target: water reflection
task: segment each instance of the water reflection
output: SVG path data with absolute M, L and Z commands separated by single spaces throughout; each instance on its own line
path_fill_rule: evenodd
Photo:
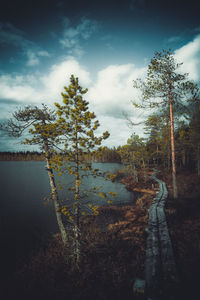
M 44 206 L 44 198 L 50 194 L 48 178 L 44 162 L 29 162 L 11 161 L 9 162 L 0 162 L 0 186 L 1 190 L 0 229 L 0 234 L 2 245 L 0 252 L 1 258 L 1 269 L 4 274 L 4 278 L 10 275 L 11 271 L 17 267 L 16 262 L 23 261 L 24 257 L 38 246 L 42 239 L 58 230 L 53 205 Z M 115 199 L 114 197 L 113 203 L 129 202 L 133 200 L 133 194 L 127 191 L 123 185 L 119 183 L 107 181 L 98 176 L 95 180 L 90 176 L 84 179 L 83 186 L 89 188 L 93 186 L 100 187 L 102 184 L 104 193 L 110 191 L 118 193 Z M 93 167 L 100 169 L 102 172 L 107 171 L 113 172 L 122 167 L 120 164 L 102 163 L 95 163 Z M 100 198 L 91 194 L 88 200 L 95 204 L 99 205 L 107 203 L 107 199 Z M 72 195 L 63 191 L 61 197 L 71 199 Z

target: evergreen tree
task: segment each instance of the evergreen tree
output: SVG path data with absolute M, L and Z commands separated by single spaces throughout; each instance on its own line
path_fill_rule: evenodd
M 151 159 L 156 160 L 157 164 L 158 164 L 160 156 L 161 146 L 161 134 L 160 130 L 161 126 L 161 120 L 156 114 L 149 116 L 145 123 L 145 134 L 147 134 L 149 135 L 147 145 L 149 151 L 150 149 L 151 155 Z
M 146 146 L 143 138 L 141 138 L 137 135 L 136 134 L 132 134 L 130 138 L 127 140 L 127 144 L 121 147 L 118 151 L 121 158 L 122 163 L 125 165 L 128 170 L 128 171 L 132 173 L 136 181 L 137 183 L 138 181 L 138 173 L 137 169 L 140 168 L 145 169 L 146 167 L 147 155 Z
M 134 103 L 135 107 L 152 108 L 156 108 L 161 110 L 166 109 L 169 111 L 170 127 L 171 153 L 172 169 L 173 191 L 174 198 L 178 198 L 178 194 L 176 178 L 175 150 L 174 131 L 174 111 L 184 114 L 187 110 L 184 101 L 191 100 L 196 97 L 198 90 L 197 86 L 192 83 L 193 82 L 187 80 L 187 74 L 178 73 L 178 68 L 182 65 L 176 62 L 171 52 L 164 50 L 161 52 L 156 52 L 149 65 L 147 73 L 146 80 L 144 81 L 140 79 L 135 80 L 133 86 L 141 90 L 142 94 L 142 106 L 135 102 Z
M 159 166 L 163 161 L 163 165 L 166 166 L 166 161 L 168 161 L 168 167 L 170 164 L 170 156 L 169 154 L 170 146 L 168 118 L 165 116 L 158 114 L 151 114 L 145 122 L 145 134 L 147 134 L 148 135 L 146 143 L 147 150 L 149 157 L 150 161 L 154 163 L 156 162 Z
M 33 136 L 30 138 L 26 138 L 24 144 L 34 145 L 38 145 L 44 151 L 46 163 L 46 167 L 48 174 L 51 192 L 58 224 L 61 234 L 62 240 L 65 246 L 67 243 L 67 235 L 66 230 L 63 223 L 61 214 L 59 211 L 60 207 L 59 202 L 58 193 L 52 166 L 51 163 L 51 158 L 53 153 L 53 149 L 60 141 L 60 133 L 55 122 L 56 118 L 56 114 L 45 105 L 43 105 L 42 108 L 35 106 L 27 106 L 23 109 L 19 109 L 13 113 L 13 118 L 9 120 L 5 128 L 10 136 L 17 137 L 21 136 L 24 131 L 29 128 L 29 132 Z
M 62 211 L 68 218 L 73 227 L 73 235 L 72 248 L 74 261 L 75 265 L 79 266 L 81 259 L 81 235 L 80 222 L 82 198 L 81 191 L 82 178 L 85 176 L 82 171 L 87 172 L 95 176 L 99 175 L 97 169 L 93 170 L 91 164 L 84 160 L 85 155 L 94 150 L 101 145 L 102 141 L 109 137 L 109 134 L 106 130 L 101 137 L 96 137 L 94 133 L 100 125 L 94 113 L 89 111 L 88 106 L 89 103 L 83 99 L 83 95 L 87 92 L 87 89 L 83 89 L 79 84 L 78 78 L 76 78 L 72 75 L 70 79 L 70 83 L 69 87 L 64 87 L 65 91 L 62 94 L 63 104 L 55 103 L 57 110 L 58 119 L 56 125 L 58 130 L 62 133 L 65 138 L 63 141 L 64 145 L 64 149 L 62 153 L 58 153 L 54 157 L 52 161 L 57 171 L 62 172 L 62 170 L 66 171 L 74 177 L 74 186 L 71 186 L 70 190 L 74 193 L 74 198 L 71 207 L 63 206 Z M 96 213 L 96 207 L 89 204 L 90 208 Z M 100 196 L 104 197 L 104 193 L 100 192 Z

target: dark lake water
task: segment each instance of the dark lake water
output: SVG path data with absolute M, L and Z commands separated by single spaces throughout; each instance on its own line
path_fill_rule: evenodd
M 49 187 L 49 183 L 47 173 L 45 169 L 45 162 L 31 162 L 11 161 L 9 162 L 0 162 L 0 188 L 1 192 L 0 201 L 0 229 L 1 245 L 0 250 L 1 264 L 1 271 L 3 269 L 4 277 L 9 276 L 17 267 L 17 262 L 23 262 L 24 258 L 34 250 L 40 243 L 45 238 L 58 231 L 53 205 L 51 203 L 44 207 L 43 197 L 48 197 L 50 192 Z M 123 184 L 115 182 L 105 181 L 101 178 L 94 179 L 90 177 L 84 180 L 85 186 L 89 187 L 103 185 L 102 191 L 107 192 L 109 191 L 116 192 L 117 196 L 114 198 L 113 203 L 122 203 L 134 201 L 132 192 L 127 191 Z M 118 169 L 122 168 L 122 165 L 113 163 L 94 163 L 94 167 L 102 171 L 108 171 L 113 172 Z M 104 204 L 106 200 L 92 196 L 89 200 L 94 203 L 99 205 Z M 63 193 L 62 197 L 65 197 Z

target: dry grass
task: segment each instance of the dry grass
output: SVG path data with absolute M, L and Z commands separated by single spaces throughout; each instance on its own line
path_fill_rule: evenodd
M 85 216 L 81 218 L 82 246 L 83 259 L 79 270 L 72 269 L 68 260 L 64 259 L 63 253 L 64 251 L 59 234 L 55 235 L 39 252 L 32 256 L 31 260 L 16 276 L 16 282 L 15 293 L 18 293 L 26 299 L 59 299 L 80 300 L 89 299 L 101 300 L 105 299 L 126 300 L 133 299 L 132 285 L 136 277 L 144 277 L 144 268 L 146 241 L 145 229 L 147 225 L 148 215 L 148 209 L 152 200 L 152 194 L 147 197 L 141 196 L 142 202 L 138 199 L 136 205 L 107 206 L 99 208 L 99 214 L 96 216 Z M 65 257 L 69 257 L 69 253 L 65 251 Z

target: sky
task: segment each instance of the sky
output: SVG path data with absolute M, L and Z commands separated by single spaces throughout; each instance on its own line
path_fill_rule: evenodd
M 151 0 L 106 0 L 96 0 L 56 1 L 52 0 L 42 1 L 7 0 L 1 3 L 0 18 L 0 123 L 10 118 L 15 110 L 28 104 L 39 105 L 44 102 L 53 108 L 54 102 L 62 102 L 61 92 L 64 86 L 68 86 L 71 73 L 78 77 L 83 88 L 88 88 L 88 93 L 84 96 L 89 103 L 90 110 L 94 111 L 100 123 L 99 134 L 107 129 L 110 133 L 110 137 L 104 144 L 110 147 L 123 145 L 134 131 L 144 137 L 142 126 L 128 127 L 126 116 L 134 122 L 138 122 L 144 117 L 146 112 L 138 113 L 132 105 L 132 101 L 137 99 L 138 91 L 133 88 L 133 80 L 139 77 L 144 77 L 149 63 L 155 52 L 170 48 L 178 62 L 183 62 L 182 71 L 189 73 L 189 79 L 199 84 L 200 74 L 200 34 L 199 1 L 171 0 L 167 1 Z M 7 136 L 1 131 L 0 140 L 0 151 L 34 150 L 35 149 L 20 144 L 18 140 Z

